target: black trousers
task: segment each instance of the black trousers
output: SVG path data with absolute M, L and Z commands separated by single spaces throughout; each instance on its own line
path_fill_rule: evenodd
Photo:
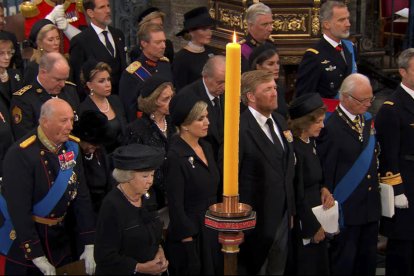
M 341 231 L 331 242 L 330 252 L 331 266 L 331 273 L 334 275 L 375 275 L 376 269 L 376 256 L 379 226 L 378 222 L 373 222 L 362 225 L 354 226 L 346 226 Z
M 402 240 L 388 239 L 387 243 L 386 252 L 386 275 L 414 275 L 414 240 Z

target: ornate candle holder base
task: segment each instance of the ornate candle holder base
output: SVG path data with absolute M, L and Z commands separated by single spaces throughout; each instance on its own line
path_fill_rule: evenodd
M 223 196 L 223 203 L 218 203 L 210 206 L 205 216 L 205 225 L 208 227 L 219 231 L 219 241 L 222 245 L 222 250 L 224 253 L 224 275 L 237 275 L 237 253 L 240 251 L 239 246 L 243 241 L 244 235 L 242 231 L 252 229 L 255 227 L 256 221 L 256 214 L 249 205 L 241 203 L 240 204 L 238 196 Z

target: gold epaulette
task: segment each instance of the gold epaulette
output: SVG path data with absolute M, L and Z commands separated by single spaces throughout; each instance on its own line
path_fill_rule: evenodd
M 77 143 L 79 143 L 81 141 L 78 137 L 71 135 L 69 135 L 69 139 Z
M 170 62 L 168 58 L 164 56 L 165 57 L 163 57 L 158 60 L 166 62 Z
M 74 0 L 76 3 L 76 10 L 81 13 L 84 13 L 83 2 L 82 0 Z
M 245 43 L 246 43 L 246 39 L 243 39 L 238 42 L 240 45 L 241 45 Z
M 69 81 L 65 81 L 65 84 L 68 84 L 74 86 L 78 86 L 74 83 Z
M 37 137 L 36 135 L 33 135 L 31 136 L 19 144 L 20 148 L 26 148 L 30 145 L 35 141 Z
M 317 50 L 312 48 L 309 48 L 305 51 L 308 52 L 313 52 L 315 54 L 319 54 L 319 50 L 318 52 Z
M 138 61 L 134 61 L 136 62 L 131 63 L 126 69 L 127 72 L 131 74 L 135 73 L 135 71 L 136 71 L 143 65 Z
M 390 101 L 385 101 L 383 104 L 389 105 L 393 106 L 394 104 L 395 103 Z
M 19 90 L 13 93 L 13 95 L 17 96 L 21 96 L 22 95 L 30 89 L 32 88 L 32 85 L 28 85 L 26 86 L 25 86 Z
M 400 173 L 394 174 L 391 172 L 386 172 L 385 176 L 380 177 L 380 182 L 389 185 L 395 185 L 402 184 L 402 179 Z
M 31 18 L 36 16 L 39 15 L 40 12 L 36 4 L 32 2 L 28 1 L 24 1 L 19 7 L 21 14 L 26 18 Z

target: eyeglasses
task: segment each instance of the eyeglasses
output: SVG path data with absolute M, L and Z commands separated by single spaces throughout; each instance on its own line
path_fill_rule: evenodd
M 347 93 L 347 95 L 353 99 L 361 104 L 372 103 L 374 102 L 375 98 L 375 96 L 369 98 L 363 99 L 361 100 L 356 98 L 350 94 Z
M 0 51 L 0 57 L 3 57 L 7 55 L 7 56 L 12 57 L 15 53 L 15 51 L 13 50 L 11 51 Z

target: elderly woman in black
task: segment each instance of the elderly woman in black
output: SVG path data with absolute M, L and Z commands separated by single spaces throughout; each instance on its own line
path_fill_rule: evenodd
M 308 93 L 293 100 L 289 108 L 289 114 L 290 118 L 288 122 L 294 137 L 294 142 L 295 154 L 297 161 L 295 168 L 295 177 L 294 181 L 295 189 L 297 215 L 295 219 L 293 232 L 294 242 L 294 261 L 297 275 L 329 275 L 328 246 L 324 230 L 312 212 L 312 208 L 321 204 L 326 208 L 331 208 L 334 204 L 333 196 L 323 183 L 323 177 L 321 165 L 315 149 L 315 143 L 314 138 L 318 137 L 321 130 L 324 126 L 324 121 L 326 109 L 319 94 L 313 93 Z M 304 240 L 310 240 L 310 243 L 305 245 Z
M 84 83 L 89 94 L 80 105 L 80 114 L 87 110 L 94 110 L 102 112 L 108 119 L 108 130 L 106 134 L 108 138 L 107 142 L 104 145 L 108 153 L 109 154 L 113 152 L 117 147 L 123 144 L 125 140 L 126 118 L 125 112 L 122 103 L 117 95 L 112 95 L 111 73 L 111 69 L 108 64 L 91 59 L 90 59 L 83 64 L 82 69 L 81 78 Z
M 126 139 L 128 144 L 136 143 L 163 148 L 167 153 L 169 142 L 172 136 L 176 131 L 175 127 L 172 125 L 169 114 L 169 104 L 174 94 L 172 83 L 158 76 L 152 76 L 146 80 L 138 100 L 138 105 L 142 112 L 142 116 L 131 123 L 127 127 L 127 135 Z M 154 182 L 150 192 L 151 197 L 155 199 L 156 209 L 160 209 L 166 206 L 165 187 L 165 166 L 163 165 L 155 171 Z
M 143 274 L 159 275 L 166 271 L 168 266 L 161 243 L 162 237 L 162 224 L 158 217 L 156 212 L 148 212 L 145 195 L 152 184 L 155 169 L 161 165 L 164 159 L 164 151 L 159 149 L 137 143 L 117 148 L 113 154 L 114 167 L 113 176 L 119 184 L 107 195 L 102 204 L 97 223 L 95 249 L 94 254 L 97 266 L 96 274 L 120 275 Z
M 204 224 L 204 216 L 210 205 L 216 203 L 219 180 L 219 173 L 210 144 L 201 139 L 207 135 L 209 122 L 207 108 L 207 103 L 199 100 L 195 94 L 191 93 L 175 95 L 170 104 L 170 110 L 173 123 L 179 128 L 179 135 L 173 137 L 169 147 L 167 163 L 167 192 L 170 220 L 167 236 L 167 255 L 171 263 L 170 272 L 178 275 L 185 274 L 201 274 L 205 275 L 222 274 L 220 262 L 220 250 L 217 240 L 217 232 L 208 228 Z

